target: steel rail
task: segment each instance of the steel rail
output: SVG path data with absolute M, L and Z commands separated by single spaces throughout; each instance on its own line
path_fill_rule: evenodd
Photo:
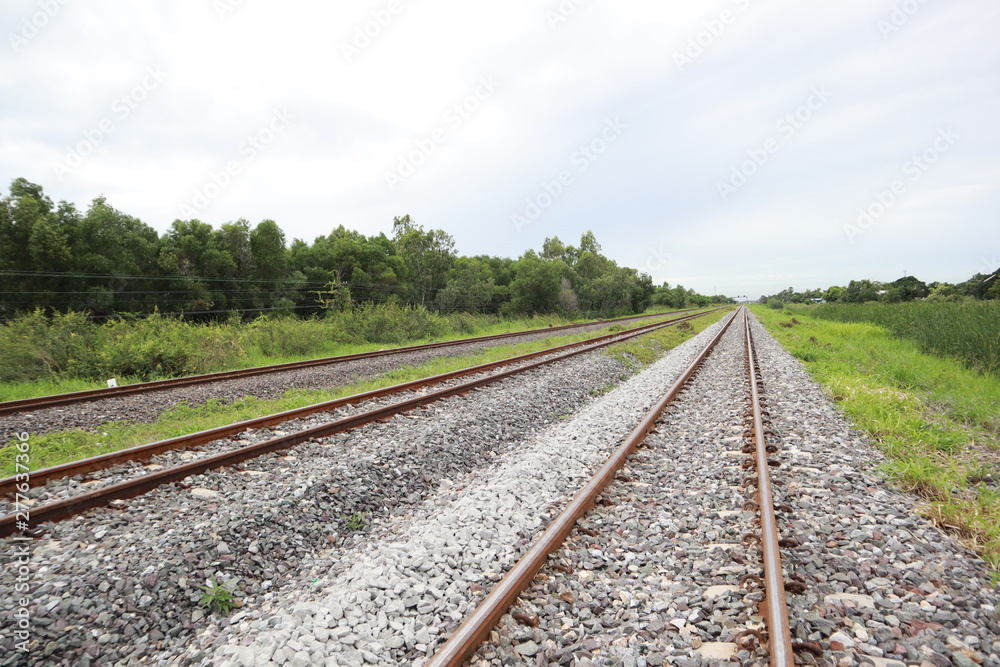
M 606 340 L 595 343 L 589 341 L 575 349 L 518 367 L 476 379 L 290 434 L 274 438 L 171 468 L 121 482 L 94 491 L 51 503 L 30 508 L 30 523 L 34 525 L 66 519 L 89 509 L 109 504 L 112 500 L 136 497 L 159 486 L 216 468 L 228 466 L 275 451 L 282 450 L 315 438 L 323 437 L 355 428 L 371 422 L 388 419 L 397 414 L 452 396 L 470 391 L 524 371 L 598 349 L 648 333 L 653 330 L 705 315 L 701 313 L 666 322 L 660 322 L 644 326 L 625 334 L 620 332 L 606 336 Z M 19 527 L 23 512 L 0 517 L 0 538 L 24 529 Z
M 761 522 L 761 548 L 763 556 L 765 597 L 761 604 L 763 615 L 767 624 L 771 667 L 794 667 L 794 652 L 792 646 L 778 533 L 769 468 L 757 376 L 757 369 L 749 318 L 749 311 L 744 310 L 744 321 L 755 452 L 754 456 L 757 473 L 757 500 Z
M 499 339 L 559 331 L 604 323 L 611 324 L 622 321 L 673 315 L 692 311 L 696 308 L 665 313 L 607 320 L 603 320 L 462 339 L 331 357 L 191 376 L 60 394 L 0 402 L 0 417 L 12 414 L 115 397 L 234 379 L 290 370 L 294 370 L 364 359 L 440 348 Z
M 31 472 L 30 479 L 32 488 L 44 485 L 53 480 L 92 472 L 132 461 L 145 460 L 167 451 L 196 446 L 234 435 L 250 429 L 268 427 L 314 414 L 333 410 L 344 406 L 442 383 L 449 380 L 556 353 L 638 332 L 645 332 L 656 327 L 676 324 L 698 318 L 703 314 L 695 314 L 642 326 L 593 338 L 504 359 L 327 401 L 155 442 L 116 451 Z M 0 495 L 15 491 L 21 483 L 18 476 L 0 479 Z
M 537 573 L 544 565 L 548 556 L 560 547 L 580 517 L 594 507 L 597 496 L 609 485 L 624 462 L 654 427 L 662 411 L 677 395 L 698 367 L 720 340 L 737 316 L 737 310 L 658 402 L 617 448 L 609 459 L 577 494 L 522 557 L 425 665 L 425 667 L 457 667 L 473 655 L 482 642 L 516 600 L 519 594 L 528 588 Z

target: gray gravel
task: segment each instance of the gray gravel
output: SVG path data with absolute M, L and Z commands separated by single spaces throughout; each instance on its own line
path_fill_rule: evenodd
M 407 664 L 432 652 L 514 560 L 540 528 L 581 485 L 675 377 L 715 329 L 716 324 L 648 369 L 563 421 L 529 435 L 513 450 L 487 469 L 457 480 L 426 501 L 412 517 L 395 516 L 384 539 L 366 543 L 356 550 L 329 554 L 330 562 L 318 563 L 310 569 L 316 585 L 289 589 L 282 597 L 263 604 L 217 637 L 213 627 L 199 640 L 199 646 L 223 643 L 214 653 L 215 664 L 249 665 L 258 664 Z
M 225 439 L 218 440 L 196 447 L 173 450 L 156 456 L 146 462 L 134 461 L 86 474 L 54 480 L 47 484 L 30 489 L 21 499 L 22 506 L 31 506 L 58 501 L 83 493 L 93 492 L 116 483 L 138 478 L 157 471 L 237 449 L 279 436 L 319 426 L 366 411 L 400 402 L 430 392 L 452 387 L 469 381 L 488 377 L 497 373 L 552 359 L 563 352 L 507 365 L 500 369 L 465 376 L 420 389 L 342 407 L 338 409 L 284 422 L 274 427 L 248 430 Z M 0 498 L 0 516 L 15 512 L 13 498 Z
M 791 576 L 803 579 L 811 586 L 805 595 L 793 596 L 790 612 L 799 637 L 822 641 L 829 649 L 826 665 L 887 664 L 879 659 L 908 664 L 969 667 L 974 664 L 1000 667 L 1000 590 L 992 584 L 986 565 L 975 554 L 916 514 L 918 503 L 914 497 L 894 491 L 878 478 L 877 464 L 882 460 L 871 445 L 839 417 L 833 404 L 809 378 L 804 368 L 755 322 L 755 333 L 775 430 L 783 442 L 782 457 L 789 461 L 789 469 L 779 468 L 789 480 L 784 501 L 793 506 L 791 533 L 806 545 L 790 553 L 786 567 Z
M 762 593 L 737 586 L 743 574 L 761 574 L 759 550 L 739 544 L 742 534 L 755 531 L 754 514 L 740 509 L 753 492 L 740 489 L 744 391 L 742 355 L 734 343 L 739 334 L 731 332 L 718 350 L 729 358 L 711 357 L 641 454 L 607 494 L 614 505 L 594 511 L 585 522 L 595 536 L 577 531 L 552 561 L 570 573 L 547 566 L 513 611 L 538 620 L 537 628 L 521 625 L 508 615 L 471 662 L 475 665 L 700 665 L 729 660 L 751 665 L 767 665 L 767 652 L 735 644 L 741 630 L 762 627 L 755 605 Z M 785 465 L 774 470 L 777 504 L 790 504 L 792 512 L 778 515 L 784 537 L 795 537 L 803 545 L 782 550 L 787 580 L 807 584 L 805 594 L 789 596 L 793 641 L 818 641 L 826 652 L 819 665 L 1000 666 L 1000 597 L 982 560 L 917 515 L 915 499 L 890 489 L 876 472 L 882 457 L 852 429 L 798 363 L 754 322 L 772 435 Z M 808 653 L 799 660 L 815 662 Z
M 715 330 L 717 324 L 643 372 L 595 399 L 626 372 L 620 364 L 599 353 L 554 366 L 392 420 L 247 463 L 240 474 L 212 473 L 190 479 L 190 488 L 172 488 L 57 526 L 46 540 L 35 543 L 33 611 L 37 635 L 30 658 L 9 651 L 0 660 L 4 664 L 122 664 L 313 665 L 418 664 L 436 649 L 588 477 Z M 755 515 L 740 508 L 749 496 L 740 486 L 746 396 L 739 331 L 726 337 L 605 496 L 611 504 L 591 512 L 513 609 L 534 626 L 522 625 L 508 615 L 474 659 L 474 665 L 705 665 L 731 654 L 741 664 L 766 665 L 766 652 L 732 645 L 740 630 L 761 625 L 755 607 L 761 593 L 737 587 L 741 575 L 760 572 L 760 553 L 739 543 Z M 754 323 L 772 434 L 785 465 L 774 470 L 778 502 L 792 506 L 782 520 L 784 535 L 797 537 L 803 546 L 782 550 L 787 578 L 808 585 L 805 594 L 789 596 L 795 638 L 821 642 L 824 665 L 1000 666 L 1000 598 L 981 559 L 918 516 L 914 499 L 891 489 L 878 475 L 879 454 L 842 418 L 797 362 Z M 197 605 L 197 586 L 212 575 L 236 589 L 245 606 L 229 618 L 206 616 Z M 0 589 L 9 590 L 16 578 L 14 562 L 5 560 Z M 3 600 L 0 619 L 9 628 L 13 602 Z M 352 518 L 364 517 L 364 529 L 352 529 Z
M 326 389 L 376 377 L 391 370 L 406 366 L 416 366 L 439 357 L 466 355 L 497 346 L 523 343 L 558 336 L 591 332 L 609 326 L 607 322 L 551 333 L 544 332 L 496 340 L 390 355 L 231 380 L 174 389 L 159 390 L 140 395 L 115 397 L 74 405 L 51 408 L 0 417 L 0 433 L 28 432 L 37 435 L 55 431 L 74 429 L 96 430 L 102 424 L 114 421 L 149 423 L 156 420 L 163 412 L 182 403 L 197 407 L 212 399 L 229 402 L 247 396 L 254 396 L 264 399 L 278 398 L 290 389 Z
M 198 605 L 201 585 L 212 576 L 232 587 L 249 610 L 259 607 L 290 585 L 309 585 L 300 571 L 304 563 L 325 548 L 339 549 L 366 541 L 372 531 L 380 531 L 391 513 L 404 513 L 437 486 L 463 478 L 470 470 L 506 453 L 534 430 L 541 429 L 594 400 L 592 395 L 617 382 L 627 373 L 622 364 L 596 352 L 529 372 L 379 424 L 372 424 L 321 442 L 303 444 L 286 454 L 272 454 L 246 463 L 237 475 L 231 470 L 206 473 L 148 495 L 54 525 L 44 539 L 33 543 L 31 610 L 35 632 L 29 657 L 12 650 L 13 640 L 5 634 L 0 664 L 134 664 L 158 650 L 160 657 L 183 652 L 194 634 L 213 622 Z M 12 591 L 18 574 L 12 542 L 5 539 L 0 590 Z M 13 619 L 15 597 L 5 595 L 0 603 L 0 621 L 6 627 Z M 184 659 L 196 663 L 211 649 L 206 648 Z M 218 620 L 220 627 L 240 618 Z

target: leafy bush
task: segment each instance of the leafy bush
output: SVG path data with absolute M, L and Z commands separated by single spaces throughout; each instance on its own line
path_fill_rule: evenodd
M 410 340 L 443 335 L 448 329 L 446 318 L 419 306 L 400 306 L 392 304 L 379 304 L 361 309 L 332 313 L 326 321 L 332 321 L 345 342 L 400 343 Z
M 383 304 L 330 313 L 327 317 L 303 320 L 286 317 L 263 317 L 244 325 L 237 318 L 224 323 L 200 324 L 157 314 L 144 318 L 124 318 L 101 323 L 90 322 L 84 313 L 53 314 L 50 318 L 40 310 L 20 316 L 0 327 L 0 382 L 36 381 L 42 378 L 102 380 L 113 377 L 143 380 L 208 372 L 241 366 L 253 352 L 269 358 L 324 356 L 344 344 L 403 344 L 414 340 L 451 335 L 473 335 L 498 321 L 495 316 L 454 313 L 443 315 L 422 307 Z M 516 323 L 527 326 L 544 327 L 547 321 Z
M 233 327 L 233 331 L 239 331 L 246 347 L 255 347 L 268 357 L 302 356 L 314 353 L 321 349 L 332 339 L 336 339 L 335 332 L 330 322 L 315 319 L 301 320 L 285 317 L 260 317 L 244 327 Z
M 82 313 L 55 314 L 50 320 L 40 309 L 19 317 L 0 328 L 0 379 L 4 381 L 31 380 L 47 376 L 58 377 L 74 373 L 75 360 L 90 357 L 98 343 L 98 333 Z

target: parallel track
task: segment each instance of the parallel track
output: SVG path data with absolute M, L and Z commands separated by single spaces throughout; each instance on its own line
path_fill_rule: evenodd
M 146 459 L 164 451 L 203 444 L 252 428 L 257 428 L 324 411 L 348 404 L 437 384 L 460 376 L 473 374 L 540 357 L 546 358 L 510 369 L 307 429 L 125 481 L 88 493 L 30 508 L 31 525 L 67 519 L 91 508 L 107 505 L 113 500 L 132 498 L 169 483 L 213 469 L 228 466 L 313 439 L 352 429 L 371 422 L 390 418 L 394 415 L 495 382 L 506 377 L 573 356 L 589 352 L 662 328 L 701 317 L 715 310 L 648 325 L 550 349 L 328 402 L 117 452 L 31 473 L 31 484 L 106 468 L 127 461 Z M 11 514 L 0 518 L 0 537 L 11 535 L 18 530 L 19 514 Z M 18 477 L 0 480 L 0 491 L 18 490 Z
M 601 324 L 605 324 L 685 313 L 697 309 L 689 309 L 672 312 L 582 323 L 561 326 L 461 339 L 437 343 L 425 344 L 295 362 L 140 383 L 10 401 L 0 402 L 0 417 L 54 407 L 76 404 L 110 398 L 196 385 L 253 376 L 392 355 L 523 336 L 542 333 L 548 333 Z

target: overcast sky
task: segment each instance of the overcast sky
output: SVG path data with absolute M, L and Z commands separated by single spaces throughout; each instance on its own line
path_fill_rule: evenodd
M 0 186 L 20 176 L 42 185 L 53 200 L 70 200 L 84 211 L 96 195 L 163 232 L 175 218 L 197 218 L 214 226 L 239 218 L 276 220 L 289 237 L 310 241 L 341 224 L 367 234 L 390 233 L 392 217 L 409 213 L 419 224 L 451 233 L 461 254 L 518 255 L 553 235 L 573 244 L 591 228 L 608 256 L 665 282 L 736 296 L 842 284 L 855 277 L 890 281 L 905 274 L 953 282 L 1000 267 L 1000 4 L 993 0 L 726 0 L 719 2 L 393 0 L 345 2 L 238 0 L 131 0 L 6 0 L 0 8 Z

